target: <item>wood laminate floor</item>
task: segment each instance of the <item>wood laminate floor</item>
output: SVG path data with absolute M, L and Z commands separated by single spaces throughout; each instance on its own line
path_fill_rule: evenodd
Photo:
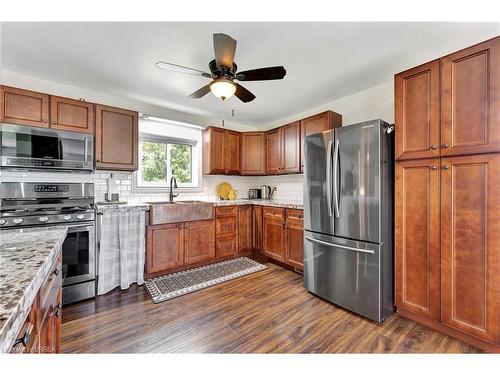
M 384 323 L 378 324 L 337 307 L 308 293 L 302 286 L 302 276 L 273 264 L 268 264 L 269 269 L 159 304 L 153 304 L 143 287 L 132 286 L 128 291 L 116 290 L 95 300 L 90 300 L 63 307 L 62 344 L 63 352 L 70 353 L 148 353 L 153 352 L 186 353 L 419 353 L 458 353 L 481 352 L 472 346 L 393 314 Z

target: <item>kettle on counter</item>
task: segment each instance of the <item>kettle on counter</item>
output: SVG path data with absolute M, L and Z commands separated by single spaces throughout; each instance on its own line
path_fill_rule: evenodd
M 261 198 L 264 199 L 269 199 L 271 198 L 273 194 L 277 189 L 276 187 L 272 188 L 268 185 L 262 185 L 261 188 Z

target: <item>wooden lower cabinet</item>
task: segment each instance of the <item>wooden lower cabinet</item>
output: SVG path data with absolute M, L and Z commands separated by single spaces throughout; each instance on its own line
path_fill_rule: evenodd
M 184 223 L 175 223 L 173 224 L 168 224 L 148 226 L 147 231 L 147 238 L 146 275 L 147 277 L 178 267 L 183 266 L 184 262 Z
M 400 314 L 489 351 L 500 353 L 500 154 L 481 154 L 475 155 L 405 161 L 396 163 L 396 306 Z
M 253 205 L 252 209 L 252 213 L 253 217 L 252 222 L 253 231 L 252 234 L 252 246 L 254 251 L 261 253 L 263 248 L 263 225 L 262 218 L 263 220 L 262 211 L 262 206 Z
M 395 255 L 396 305 L 422 317 L 433 320 L 439 320 L 440 310 L 440 255 L 439 182 L 440 177 L 439 158 L 404 161 L 397 162 L 395 171 L 396 177 L 396 191 L 395 195 L 396 215 L 396 230 L 395 234 L 396 248 Z
M 285 245 L 285 225 L 284 208 L 264 207 L 263 210 L 263 253 L 268 256 L 279 261 L 284 261 Z
M 193 264 L 211 260 L 215 258 L 214 220 L 204 220 L 202 221 L 185 222 L 184 227 L 184 254 L 185 264 Z
M 286 227 L 285 225 L 286 236 L 285 263 L 293 266 L 299 269 L 303 269 L 304 245 L 304 232 L 303 215 L 302 210 L 287 210 L 286 217 Z
M 480 155 L 443 158 L 441 173 L 441 226 L 442 230 L 441 247 L 441 320 L 444 325 L 493 343 L 500 344 L 500 154 L 484 154 Z
M 216 258 L 221 258 L 235 256 L 238 251 L 238 213 L 237 206 L 232 205 L 230 206 L 223 206 L 215 207 L 215 213 L 216 217 L 215 222 L 215 226 Z
M 252 233 L 252 205 L 243 205 L 238 207 L 238 253 L 247 253 L 252 251 L 252 242 L 253 238 Z

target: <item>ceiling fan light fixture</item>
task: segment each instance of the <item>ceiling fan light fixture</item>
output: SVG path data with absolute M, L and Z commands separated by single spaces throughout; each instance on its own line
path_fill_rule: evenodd
M 236 90 L 236 85 L 230 80 L 223 78 L 221 78 L 216 80 L 210 84 L 210 89 L 213 94 L 218 98 L 222 99 L 223 101 L 234 95 L 234 94 Z

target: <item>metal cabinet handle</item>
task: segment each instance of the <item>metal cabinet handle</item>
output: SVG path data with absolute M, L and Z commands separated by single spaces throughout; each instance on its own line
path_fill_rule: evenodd
M 433 150 L 436 150 L 437 148 L 437 146 L 436 145 L 432 145 L 429 147 Z
M 449 168 L 449 166 L 447 165 L 445 165 L 441 167 L 441 169 L 448 170 Z
M 53 121 L 50 123 L 55 124 L 56 124 L 56 121 Z
M 57 276 L 58 276 L 59 272 L 59 270 L 57 267 L 52 273 L 52 275 Z
M 450 145 L 446 143 L 441 146 L 444 148 L 448 148 L 449 146 Z
M 61 312 L 61 303 L 60 303 L 56 306 L 55 307 L 53 311 L 52 316 L 59 317 Z
M 46 123 L 49 122 L 45 119 L 41 121 L 44 123 Z
M 433 170 L 437 170 L 437 167 L 435 166 L 431 166 L 430 169 Z

